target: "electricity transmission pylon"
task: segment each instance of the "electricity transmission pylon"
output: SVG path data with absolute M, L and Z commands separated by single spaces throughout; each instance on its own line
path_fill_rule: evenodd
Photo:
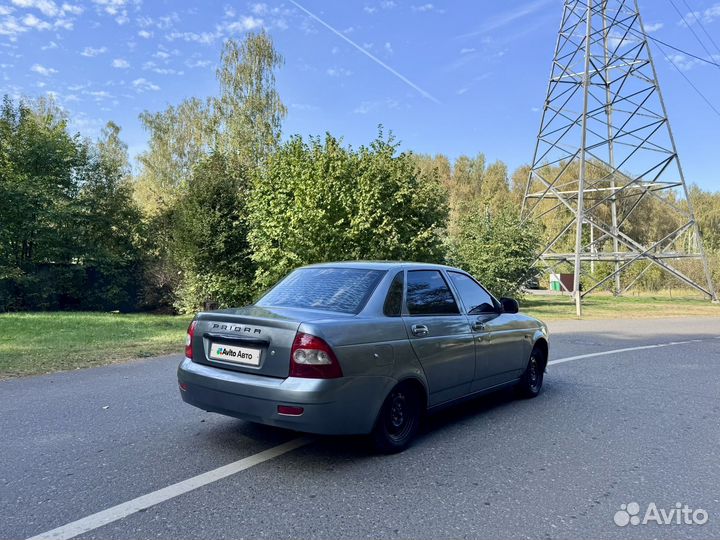
M 574 277 L 573 293 L 579 317 L 584 296 L 609 282 L 614 293 L 619 295 L 630 288 L 651 267 L 656 266 L 717 302 L 716 294 L 667 115 L 655 68 L 636 0 L 565 0 L 542 118 L 523 202 L 523 219 L 542 219 L 550 236 L 536 264 L 552 271 L 572 265 Z M 679 259 L 701 259 L 706 285 L 702 285 L 677 268 Z M 637 263 L 643 267 L 634 269 L 623 290 L 621 276 Z M 580 278 L 585 277 L 586 285 L 581 291 Z M 603 268 L 600 276 L 594 275 L 597 268 Z

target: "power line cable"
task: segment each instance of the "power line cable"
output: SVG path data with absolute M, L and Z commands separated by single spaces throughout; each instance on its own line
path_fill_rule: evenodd
M 615 24 L 624 28 L 629 32 L 642 39 L 648 39 L 654 41 L 654 42 L 667 47 L 699 61 L 706 63 L 715 67 L 720 68 L 720 63 L 710 59 L 702 57 L 679 48 L 650 35 L 646 32 L 642 32 L 633 28 L 627 24 L 619 21 L 618 20 Z
M 658 47 L 665 57 L 678 72 L 694 90 L 706 103 L 720 118 L 720 110 L 713 105 L 712 103 L 705 95 L 687 76 L 676 64 L 667 54 L 665 50 L 658 44 Z
M 698 87 L 694 84 L 669 56 L 661 44 L 692 57 L 709 63 L 720 68 L 720 64 L 704 59 L 675 47 L 649 35 L 645 32 L 639 31 L 624 23 L 618 21 L 617 24 L 624 27 L 631 33 L 643 39 L 650 39 L 655 41 L 666 60 L 670 63 L 693 89 L 718 116 L 720 116 L 720 112 Z
M 685 25 L 692 33 L 695 38 L 711 59 L 713 57 L 713 53 L 707 48 L 703 40 L 701 40 L 697 33 L 696 33 L 694 29 L 688 22 L 673 0 L 668 0 L 669 2 L 678 14 Z
M 720 63 L 699 56 L 681 49 L 659 39 L 649 35 L 645 33 L 645 37 L 659 44 L 663 45 L 683 54 L 716 67 L 720 68 Z M 635 31 L 641 36 L 642 36 L 642 32 Z
M 683 0 L 684 5 L 685 5 L 689 12 L 693 16 L 700 27 L 708 39 L 714 46 L 720 55 L 720 47 L 711 35 L 707 30 L 701 19 L 695 10 L 691 8 L 687 1 L 688 0 Z

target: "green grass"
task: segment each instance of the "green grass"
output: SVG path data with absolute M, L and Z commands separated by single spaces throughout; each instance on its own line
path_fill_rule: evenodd
M 691 316 L 704 317 L 720 316 L 720 305 L 686 291 L 678 292 L 661 291 L 655 294 L 649 293 L 619 297 L 601 293 L 583 298 L 583 319 L 632 318 L 649 318 Z M 531 295 L 527 294 L 521 302 L 521 311 L 544 320 L 576 318 L 575 306 L 570 296 Z
M 135 358 L 183 352 L 184 336 L 190 317 L 156 315 L 71 312 L 34 313 L 0 314 L 0 378 L 29 375 L 76 369 L 124 361 Z
M 137 358 L 183 352 L 184 336 L 190 317 L 137 314 L 127 315 L 103 313 L 48 312 L 34 313 L 0 314 L 0 379 L 5 378 L 77 369 L 125 361 Z M 616 298 L 606 294 L 591 295 L 585 299 L 583 319 L 614 318 L 642 318 L 684 316 L 720 316 L 720 306 L 689 293 L 675 291 L 622 297 Z M 575 318 L 575 308 L 569 296 L 527 295 L 521 302 L 522 312 L 546 320 Z

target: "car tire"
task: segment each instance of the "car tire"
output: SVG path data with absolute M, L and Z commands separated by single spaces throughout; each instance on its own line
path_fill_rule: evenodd
M 409 446 L 417 433 L 421 422 L 423 401 L 417 390 L 410 384 L 398 384 L 390 393 L 385 400 L 378 415 L 371 437 L 375 450 L 381 453 L 389 454 L 401 452 Z
M 525 371 L 518 386 L 518 390 L 520 397 L 527 398 L 533 398 L 538 396 L 542 389 L 545 366 L 545 360 L 543 352 L 536 346 L 532 351 Z

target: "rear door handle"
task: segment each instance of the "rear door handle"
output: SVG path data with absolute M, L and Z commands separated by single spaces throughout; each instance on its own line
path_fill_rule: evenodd
M 428 334 L 429 330 L 427 326 L 426 325 L 418 324 L 414 324 L 411 328 L 413 335 L 418 336 L 424 336 Z

